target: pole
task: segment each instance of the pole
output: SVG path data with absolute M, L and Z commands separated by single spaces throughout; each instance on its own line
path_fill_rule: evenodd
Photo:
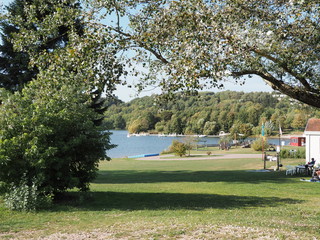
M 280 169 L 280 161 L 281 145 L 281 139 L 282 131 L 280 123 L 279 124 L 279 151 L 277 151 L 277 171 L 281 170 Z
M 277 171 L 281 170 L 280 169 L 280 159 L 281 145 L 280 132 L 279 133 L 279 152 L 277 152 Z
M 262 124 L 261 132 L 262 138 L 262 159 L 264 162 L 264 169 L 266 169 L 266 163 L 264 153 L 264 124 Z

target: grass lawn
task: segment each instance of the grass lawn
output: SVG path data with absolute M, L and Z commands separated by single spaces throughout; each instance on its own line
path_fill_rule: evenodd
M 264 173 L 246 171 L 252 169 L 260 169 L 264 166 L 260 159 L 226 159 L 183 161 L 141 161 L 130 159 L 115 159 L 110 162 L 101 162 L 98 178 L 91 186 L 91 192 L 85 196 L 75 192 L 70 192 L 68 200 L 61 201 L 51 209 L 28 213 L 22 212 L 12 212 L 5 209 L 0 200 L 0 239 L 61 239 L 130 239 L 316 239 L 320 232 L 320 205 L 319 196 L 320 183 L 300 182 L 301 176 L 286 176 L 285 171 Z M 292 165 L 303 160 L 283 160 L 284 165 Z
M 230 154 L 228 153 L 237 154 L 241 154 L 258 153 L 251 148 L 241 148 L 240 146 L 236 147 L 233 146 L 230 150 L 221 150 L 217 147 L 198 148 L 198 150 L 194 150 L 191 152 L 201 154 L 207 154 L 207 152 L 210 152 L 215 155 L 218 154 Z

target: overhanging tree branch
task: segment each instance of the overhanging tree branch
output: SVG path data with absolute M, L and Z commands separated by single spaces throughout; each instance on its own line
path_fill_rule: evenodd
M 129 34 L 124 32 L 119 29 L 115 29 L 113 28 L 114 31 L 124 36 L 125 36 L 132 41 L 136 42 L 138 46 L 150 52 L 158 59 L 165 64 L 169 64 L 170 62 L 158 52 L 152 48 L 148 46 L 144 43 L 140 41 L 138 41 Z
M 287 64 L 276 58 L 260 50 L 256 49 L 251 49 L 252 51 L 258 55 L 266 58 L 277 64 L 286 72 L 297 79 L 303 85 L 307 91 L 315 92 L 316 93 L 315 89 L 312 88 L 305 78 L 304 78 L 300 76 L 287 66 Z
M 304 88 L 291 86 L 292 85 L 287 84 L 283 81 L 277 79 L 271 75 L 271 74 L 253 70 L 245 70 L 247 71 L 232 72 L 233 77 L 239 77 L 247 75 L 255 75 L 259 76 L 270 84 L 272 88 L 281 92 L 293 98 L 312 106 L 320 108 L 320 92 L 316 92 L 313 88 L 313 91 L 308 91 Z

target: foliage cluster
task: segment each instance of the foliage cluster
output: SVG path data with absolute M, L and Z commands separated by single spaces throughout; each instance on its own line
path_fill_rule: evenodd
M 320 116 L 320 111 L 314 108 L 298 102 L 277 93 L 257 92 L 248 93 L 229 91 L 213 93 L 208 92 L 199 94 L 199 96 L 183 96 L 178 94 L 174 101 L 169 101 L 165 103 L 156 102 L 156 96 L 146 97 L 135 99 L 128 103 L 122 103 L 118 102 L 110 106 L 105 113 L 105 124 L 114 129 L 123 129 L 127 128 L 130 132 L 144 132 L 148 131 L 161 133 L 194 134 L 215 135 L 221 131 L 230 132 L 238 139 L 244 138 L 253 135 L 259 135 L 261 132 L 261 124 L 265 122 L 265 134 L 270 135 L 274 132 L 278 132 L 280 124 L 283 130 L 301 130 L 304 128 L 308 118 Z
M 78 13 L 80 10 L 80 3 L 76 0 L 65 0 L 63 5 L 58 5 L 54 2 L 50 0 L 35 1 L 35 0 L 28 1 L 22 0 L 14 0 L 5 8 L 9 13 L 3 21 L 0 21 L 0 28 L 2 33 L 1 37 L 2 43 L 0 46 L 0 86 L 8 90 L 13 91 L 22 90 L 25 84 L 35 78 L 39 71 L 38 67 L 30 63 L 30 59 L 32 56 L 26 51 L 17 51 L 16 47 L 21 43 L 15 36 L 21 32 L 36 29 L 40 32 L 43 31 L 42 27 L 48 17 L 57 14 L 57 6 L 65 8 L 67 7 L 72 15 L 74 31 L 81 35 L 83 32 L 84 25 Z M 64 19 L 61 26 L 55 29 L 49 34 L 33 42 L 32 47 L 32 55 L 40 54 L 44 51 L 52 51 L 64 47 L 70 40 L 71 36 L 70 28 Z M 28 31 L 28 33 L 30 38 L 34 38 L 37 36 Z M 29 19 L 30 21 L 31 14 L 33 19 L 31 25 Z M 16 19 L 11 18 L 11 13 Z M 61 8 L 61 13 L 65 10 Z M 29 4 L 30 9 L 26 8 Z M 51 25 L 54 26 L 53 20 Z
M 222 150 L 229 150 L 230 148 L 230 143 L 232 139 L 230 136 L 230 135 L 228 136 L 224 136 L 220 137 L 219 142 L 219 148 Z
M 84 19 L 85 13 L 77 0 L 56 1 L 50 0 L 41 1 L 35 0 L 15 0 L 7 9 L 5 18 L 1 18 L 1 28 L 7 36 L 3 36 L 4 42 L 1 46 L 0 85 L 11 92 L 1 89 L 0 94 L 0 181 L 4 184 L 7 191 L 6 198 L 7 204 L 10 208 L 20 210 L 32 210 L 38 207 L 43 198 L 69 189 L 77 188 L 83 191 L 89 190 L 89 183 L 95 178 L 99 160 L 108 159 L 105 151 L 115 146 L 110 143 L 109 133 L 99 126 L 102 119 L 103 105 L 101 95 L 107 88 L 107 96 L 111 95 L 122 72 L 122 68 L 115 58 L 116 51 L 111 43 L 114 38 L 105 31 L 102 37 L 101 32 L 95 31 L 90 23 L 90 17 Z
M 305 159 L 306 157 L 306 153 L 305 148 L 300 148 L 302 149 L 296 149 L 293 151 L 289 149 L 281 149 L 280 153 L 280 157 L 283 158 L 288 158 L 301 159 Z
M 53 193 L 76 187 L 82 190 L 87 190 L 89 182 L 94 178 L 99 160 L 106 158 L 105 151 L 111 147 L 107 133 L 102 133 L 100 128 L 94 125 L 94 121 L 98 116 L 90 106 L 90 95 L 84 95 L 79 84 L 73 86 L 72 81 L 65 85 L 65 79 L 49 79 L 47 75 L 43 80 L 39 76 L 37 81 L 33 81 L 20 92 L 13 94 L 2 92 L 0 111 L 0 127 L 1 131 L 0 148 L 0 180 L 8 184 L 20 185 L 21 176 L 25 176 L 30 187 L 35 176 L 39 183 L 39 190 L 49 193 Z M 35 93 L 33 89 L 38 89 Z
M 30 186 L 28 180 L 24 175 L 18 185 L 13 184 L 13 183 L 8 186 L 8 190 L 4 197 L 6 207 L 12 210 L 27 211 L 32 211 L 37 209 L 49 207 L 52 202 L 52 195 L 39 190 L 38 185 L 39 183 L 35 177 Z
M 244 1 L 224 0 L 215 1 L 189 0 L 182 1 L 170 0 L 163 1 L 155 0 L 144 1 L 130 0 L 123 0 L 121 5 L 109 2 L 105 5 L 106 9 L 105 20 L 116 21 L 121 25 L 119 14 L 113 14 L 119 17 L 109 20 L 111 11 L 129 16 L 130 28 L 115 29 L 121 39 L 126 39 L 127 43 L 126 47 L 130 47 L 137 53 L 135 57 L 127 60 L 149 66 L 148 70 L 135 68 L 134 74 L 144 74 L 146 83 L 161 87 L 163 91 L 170 96 L 174 92 L 184 91 L 190 93 L 213 87 L 220 88 L 224 86 L 224 82 L 232 80 L 241 85 L 248 77 L 257 76 L 261 78 L 274 89 L 300 101 L 315 107 L 320 107 L 320 91 L 318 87 L 320 74 L 319 61 L 319 44 L 320 29 L 318 25 L 320 18 L 319 1 L 292 0 L 288 1 L 269 0 L 265 1 L 248 0 Z M 139 83 L 139 87 L 143 87 L 143 83 Z
M 174 140 L 169 148 L 169 152 L 171 152 L 178 156 L 182 157 L 182 156 L 186 155 L 186 153 L 188 148 L 187 144 L 177 141 L 179 140 Z
M 252 148 L 256 151 L 263 151 L 261 150 L 266 149 L 270 146 L 269 145 L 267 140 L 262 138 L 259 138 L 254 141 L 253 142 L 251 145 Z

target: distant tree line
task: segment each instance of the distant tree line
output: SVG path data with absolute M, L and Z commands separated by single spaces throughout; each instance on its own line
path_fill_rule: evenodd
M 104 124 L 111 129 L 126 129 L 131 133 L 147 132 L 162 133 L 193 134 L 215 135 L 222 131 L 234 133 L 238 133 L 240 137 L 244 137 L 260 134 L 262 122 L 265 126 L 265 134 L 268 135 L 278 132 L 280 125 L 283 130 L 292 131 L 296 130 L 299 131 L 303 130 L 308 119 L 312 117 L 320 117 L 320 111 L 314 108 L 296 101 L 288 97 L 275 92 L 270 93 L 266 92 L 254 92 L 248 93 L 232 91 L 225 91 L 217 93 L 207 92 L 201 93 L 197 96 L 187 96 L 177 95 L 174 101 L 169 101 L 162 104 L 156 101 L 156 96 L 149 96 L 135 99 L 130 102 L 126 103 L 119 101 L 114 101 L 105 113 L 105 117 Z

